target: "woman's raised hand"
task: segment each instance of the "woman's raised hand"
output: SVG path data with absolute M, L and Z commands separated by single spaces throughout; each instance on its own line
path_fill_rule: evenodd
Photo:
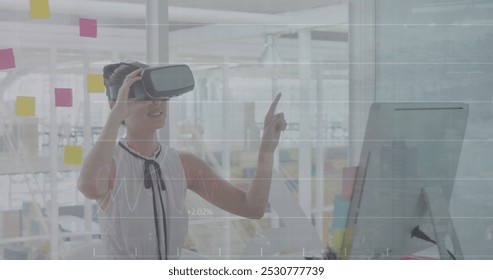
M 278 144 L 281 132 L 285 130 L 287 126 L 287 123 L 284 117 L 284 113 L 275 113 L 277 105 L 281 97 L 281 93 L 279 93 L 274 100 L 271 105 L 265 117 L 264 124 L 264 129 L 262 139 L 262 146 L 263 152 L 274 152 Z
M 113 109 L 119 116 L 122 120 L 130 115 L 139 108 L 144 107 L 150 104 L 150 101 L 135 101 L 129 100 L 129 95 L 130 89 L 133 84 L 141 79 L 141 74 L 144 69 L 137 69 L 127 75 L 122 84 L 119 90 L 117 98 L 114 104 Z

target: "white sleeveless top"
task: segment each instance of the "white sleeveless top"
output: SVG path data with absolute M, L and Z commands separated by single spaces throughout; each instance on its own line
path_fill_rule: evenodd
M 107 257 L 113 259 L 180 259 L 181 249 L 188 232 L 188 213 L 184 203 L 187 190 L 186 177 L 178 153 L 173 149 L 160 146 L 152 158 L 141 155 L 127 145 L 123 138 L 116 147 L 113 158 L 116 166 L 115 180 L 110 199 L 105 209 L 99 209 L 99 217 L 102 239 L 105 245 Z M 147 167 L 147 176 L 145 175 Z

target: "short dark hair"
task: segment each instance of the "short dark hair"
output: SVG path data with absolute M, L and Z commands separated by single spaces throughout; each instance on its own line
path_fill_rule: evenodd
M 104 66 L 103 71 L 104 84 L 106 89 L 106 94 L 109 100 L 116 100 L 116 95 L 111 99 L 110 88 L 112 88 L 118 92 L 118 91 L 127 75 L 136 70 L 140 68 L 145 68 L 149 66 L 139 62 L 131 62 L 129 63 L 122 62 L 118 63 L 110 64 Z

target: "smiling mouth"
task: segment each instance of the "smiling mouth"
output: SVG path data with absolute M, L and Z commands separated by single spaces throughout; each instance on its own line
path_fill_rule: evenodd
M 154 113 L 149 113 L 148 116 L 151 117 L 159 117 L 163 115 L 163 112 L 152 112 Z

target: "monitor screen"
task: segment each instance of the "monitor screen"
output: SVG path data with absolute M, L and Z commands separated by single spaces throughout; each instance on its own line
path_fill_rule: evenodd
M 457 240 L 452 226 L 449 222 L 453 219 L 447 218 L 448 207 L 453 187 L 464 136 L 468 113 L 468 105 L 460 103 L 375 103 L 371 107 L 349 211 L 343 244 L 339 251 L 343 258 L 356 259 L 402 259 L 436 245 L 411 235 L 416 226 L 433 240 L 439 230 L 440 241 L 444 240 L 442 233 L 446 232 L 449 239 Z M 460 247 L 447 245 L 441 247 L 456 247 L 455 254 L 460 254 Z

